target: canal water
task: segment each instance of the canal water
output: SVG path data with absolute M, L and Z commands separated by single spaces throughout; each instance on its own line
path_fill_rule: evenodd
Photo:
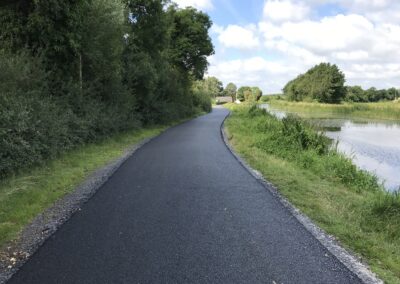
M 327 118 L 317 118 L 319 119 L 308 118 L 306 119 L 324 129 L 326 135 L 337 142 L 339 151 L 350 157 L 359 168 L 363 169 L 375 174 L 389 191 L 394 191 L 399 190 L 400 186 L 400 121 L 396 122 L 369 120 L 364 120 L 357 118 L 334 118 L 331 117 Z M 267 103 L 260 106 L 279 118 L 285 117 L 288 113 L 283 110 L 271 108 Z

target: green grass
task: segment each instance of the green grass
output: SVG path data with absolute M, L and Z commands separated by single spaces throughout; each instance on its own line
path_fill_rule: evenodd
M 324 118 L 337 117 L 353 117 L 371 119 L 394 120 L 400 120 L 400 101 L 369 103 L 354 103 L 332 104 L 325 104 L 313 102 L 290 102 L 283 100 L 271 100 L 267 102 L 274 108 L 296 113 L 302 117 Z
M 13 177 L 9 177 L 4 180 L 0 181 L 0 248 L 9 242 L 17 238 L 22 229 L 35 217 L 53 204 L 54 202 L 70 192 L 95 170 L 103 166 L 122 155 L 126 150 L 144 139 L 161 133 L 168 126 L 155 126 L 153 127 L 131 131 L 117 135 L 98 143 L 81 146 L 60 156 L 59 158 L 45 162 L 45 164 L 26 171 Z
M 279 188 L 280 192 L 298 208 L 329 233 L 337 237 L 344 246 L 360 255 L 383 280 L 388 283 L 400 283 L 400 195 L 386 193 L 375 177 L 363 171 L 358 170 L 350 160 L 328 147 L 330 142 L 305 122 L 292 117 L 284 120 L 279 120 L 260 109 L 243 106 L 233 106 L 232 104 L 227 106 L 232 110 L 232 114 L 226 122 L 226 127 L 230 141 L 235 150 L 254 168 L 258 170 L 271 182 Z

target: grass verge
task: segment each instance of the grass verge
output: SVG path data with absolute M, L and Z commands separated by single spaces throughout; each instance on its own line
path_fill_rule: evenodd
M 159 134 L 169 126 L 154 126 L 152 127 L 131 131 L 113 136 L 100 142 L 81 146 L 62 155 L 56 159 L 48 161 L 41 165 L 0 181 L 0 248 L 4 247 L 4 245 L 17 238 L 22 229 L 28 224 L 39 214 L 49 207 L 56 201 L 73 190 L 94 171 L 106 165 L 106 164 L 119 157 L 129 148 L 145 139 Z
M 260 171 L 264 177 L 277 186 L 282 194 L 299 209 L 330 234 L 335 235 L 343 245 L 358 254 L 369 263 L 372 269 L 387 283 L 400 283 L 400 195 L 386 193 L 378 183 L 375 177 L 356 168 L 351 161 L 331 148 L 328 139 L 313 129 L 311 125 L 295 117 L 290 117 L 280 120 L 258 108 L 245 106 L 235 106 L 231 105 L 226 106 L 233 112 L 225 124 L 230 142 L 236 151 L 254 168 Z
M 311 102 L 290 102 L 283 100 L 274 100 L 274 99 L 267 102 L 273 107 L 295 113 L 302 117 L 324 118 L 335 117 L 354 117 L 370 119 L 395 120 L 400 120 L 400 101 L 371 103 L 354 103 L 332 104 L 326 104 Z

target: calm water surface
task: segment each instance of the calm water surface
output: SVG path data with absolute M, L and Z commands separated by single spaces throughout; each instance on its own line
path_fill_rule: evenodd
M 400 189 L 400 122 L 391 122 L 368 120 L 362 120 L 354 118 L 336 118 L 329 118 L 307 119 L 325 129 L 327 136 L 337 141 L 339 151 L 352 158 L 353 162 L 362 169 L 372 172 L 377 176 L 389 191 L 394 191 Z M 280 118 L 286 117 L 287 112 L 277 109 L 272 108 L 266 104 L 261 106 Z

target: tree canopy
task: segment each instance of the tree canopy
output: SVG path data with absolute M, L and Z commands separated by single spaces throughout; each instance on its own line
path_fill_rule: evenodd
M 373 87 L 365 90 L 360 86 L 346 86 L 346 94 L 345 101 L 352 102 L 373 102 L 394 100 L 400 97 L 400 91 L 395 88 L 390 88 L 386 90 L 385 89 L 379 90 Z
M 337 66 L 329 63 L 322 63 L 312 68 L 305 73 L 300 75 L 295 79 L 291 81 L 285 86 L 283 90 L 288 99 L 293 101 L 314 100 L 326 103 L 338 103 L 344 98 L 346 91 L 344 86 L 345 80 L 345 75 L 341 72 Z
M 202 79 L 206 70 L 208 65 L 207 56 L 214 54 L 214 49 L 208 31 L 211 27 L 212 23 L 208 15 L 193 8 L 177 9 L 175 5 L 171 5 L 168 10 L 168 13 L 172 16 L 173 22 L 171 33 L 171 48 L 169 54 L 175 64 L 185 71 L 190 73 L 198 80 Z
M 252 87 L 251 90 L 252 100 L 256 101 L 260 100 L 260 99 L 262 95 L 263 94 L 261 89 L 258 87 Z
M 257 101 L 261 98 L 262 94 L 262 92 L 260 88 L 259 87 L 255 87 L 243 86 L 239 88 L 237 92 L 237 99 L 241 101 Z
M 228 83 L 224 91 L 224 92 L 226 96 L 230 96 L 232 98 L 232 102 L 234 102 L 236 99 L 237 86 L 234 83 L 230 82 L 232 83 Z
M 202 89 L 209 94 L 213 98 L 218 97 L 216 96 L 221 96 L 223 91 L 223 84 L 218 78 L 214 77 L 208 77 L 202 80 L 199 80 L 195 82 L 195 86 Z
M 237 99 L 241 101 L 244 101 L 245 99 L 245 93 L 251 92 L 251 87 L 247 86 L 242 86 L 238 89 L 237 94 Z
M 305 74 L 301 74 L 295 79 L 287 83 L 283 90 L 288 99 L 294 101 L 301 101 L 305 100 L 309 101 L 313 100 L 324 103 L 338 103 L 342 101 L 353 102 L 375 102 L 389 100 L 394 100 L 400 97 L 400 90 L 393 88 L 379 90 L 373 87 L 365 90 L 360 86 L 344 86 L 345 80 L 345 75 L 341 72 L 337 66 L 327 63 L 322 63 L 307 71 Z

